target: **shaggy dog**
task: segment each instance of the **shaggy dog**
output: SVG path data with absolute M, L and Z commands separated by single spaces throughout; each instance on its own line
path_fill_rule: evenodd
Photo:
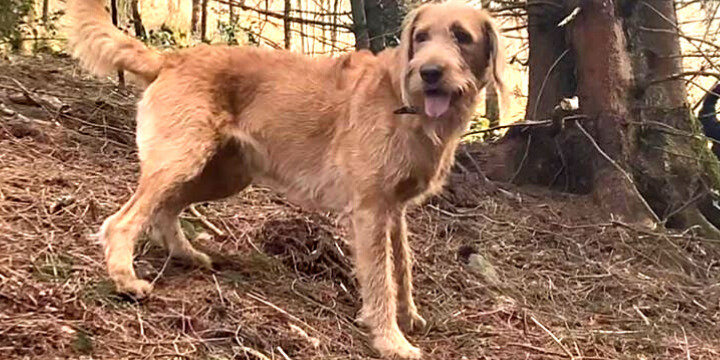
M 143 296 L 152 290 L 149 282 L 137 278 L 133 266 L 134 242 L 143 229 L 149 229 L 150 237 L 165 244 L 170 254 L 210 268 L 212 260 L 189 243 L 178 224 L 178 216 L 189 204 L 230 197 L 252 183 L 277 189 L 299 204 L 348 212 L 353 222 L 355 266 L 363 303 L 358 319 L 370 328 L 374 346 L 382 355 L 416 359 L 422 352 L 407 341 L 400 328 L 407 332 L 426 326 L 412 298 L 411 259 L 405 220 L 406 207 L 440 190 L 453 161 L 455 149 L 473 114 L 478 93 L 491 80 L 504 96 L 506 92 L 501 76 L 504 60 L 497 30 L 487 13 L 458 2 L 422 5 L 407 17 L 400 46 L 375 56 L 365 50 L 333 58 L 312 58 L 289 52 L 247 47 L 203 46 L 160 54 L 113 27 L 101 0 L 69 0 L 67 13 L 71 16 L 70 41 L 74 56 L 89 70 L 99 75 L 122 69 L 134 75 L 146 88 L 137 109 L 137 143 L 141 168 L 138 187 L 129 201 L 105 221 L 100 232 L 109 274 L 120 291 Z

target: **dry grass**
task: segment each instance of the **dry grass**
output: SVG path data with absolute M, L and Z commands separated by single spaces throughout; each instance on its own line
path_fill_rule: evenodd
M 190 212 L 182 218 L 186 232 L 217 262 L 214 272 L 192 269 L 167 259 L 163 250 L 141 240 L 135 264 L 142 277 L 156 280 L 154 296 L 139 303 L 114 293 L 104 271 L 101 250 L 92 236 L 102 220 L 129 197 L 137 172 L 132 139 L 133 94 L 116 90 L 111 83 L 94 81 L 79 73 L 67 59 L 21 58 L 0 66 L 0 169 L 0 351 L 4 358 L 287 359 L 362 359 L 374 357 L 363 330 L 352 323 L 360 304 L 352 274 L 346 234 L 330 215 L 305 212 L 264 189 L 252 189 L 226 202 L 196 207 L 204 218 L 228 235 L 218 236 Z M 433 359 L 716 359 L 720 357 L 720 242 L 699 238 L 691 234 L 655 233 L 603 221 L 586 198 L 518 189 L 524 201 L 518 203 L 475 190 L 478 186 L 464 175 L 454 175 L 450 189 L 441 197 L 411 212 L 411 242 L 416 254 L 416 296 L 423 314 L 433 325 L 427 333 L 410 337 Z M 498 280 L 469 271 L 465 261 L 476 251 L 492 264 Z

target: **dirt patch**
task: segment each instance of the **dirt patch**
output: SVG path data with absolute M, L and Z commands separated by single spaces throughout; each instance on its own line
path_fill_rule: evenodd
M 198 270 L 166 259 L 165 251 L 144 240 L 139 242 L 135 265 L 143 277 L 156 282 L 153 296 L 139 303 L 117 295 L 105 274 L 101 249 L 94 236 L 102 220 L 129 198 L 137 175 L 132 120 L 137 94 L 132 90 L 117 90 L 111 81 L 96 81 L 83 74 L 66 58 L 16 58 L 11 64 L 0 64 L 0 295 L 0 351 L 4 358 L 113 358 L 255 359 L 258 352 L 271 359 L 364 359 L 377 356 L 367 345 L 367 334 L 353 322 L 360 303 L 351 270 L 352 256 L 347 232 L 328 214 L 304 212 L 266 189 L 252 188 L 225 202 L 197 206 L 198 212 L 227 235 L 218 236 L 193 214 L 184 214 L 181 221 L 188 236 L 215 260 L 215 271 Z M 588 198 L 503 186 L 520 197 L 486 192 L 473 174 L 454 173 L 447 193 L 410 212 L 410 241 L 416 256 L 415 276 L 416 300 L 432 327 L 426 333 L 409 337 L 432 359 L 712 359 L 720 358 L 720 288 L 719 241 L 686 234 L 650 231 L 603 219 Z M 472 269 L 474 254 L 481 268 Z

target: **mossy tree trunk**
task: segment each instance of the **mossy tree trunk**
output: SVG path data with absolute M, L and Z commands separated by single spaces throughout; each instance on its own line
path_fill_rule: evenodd
M 676 78 L 682 71 L 679 40 L 676 29 L 676 15 L 672 0 L 641 1 L 633 0 L 591 0 L 571 1 L 554 0 L 529 8 L 530 60 L 530 85 L 527 118 L 537 120 L 550 118 L 554 107 L 562 98 L 577 95 L 580 101 L 580 111 L 586 118 L 562 127 L 513 128 L 502 141 L 488 149 L 490 154 L 505 155 L 489 161 L 487 174 L 492 178 L 513 182 L 539 184 L 577 193 L 590 194 L 610 217 L 634 223 L 650 224 L 659 222 L 670 227 L 683 228 L 699 226 L 710 236 L 720 235 L 714 225 L 715 211 L 711 204 L 712 189 L 720 189 L 716 160 L 711 155 L 686 102 L 685 84 Z M 563 28 L 557 24 L 576 8 L 580 8 L 580 13 Z
M 353 21 L 353 32 L 355 36 L 356 44 L 356 49 L 360 50 L 363 49 L 368 49 L 370 46 L 370 41 L 368 32 L 365 8 L 365 0 L 351 0 L 351 10 Z

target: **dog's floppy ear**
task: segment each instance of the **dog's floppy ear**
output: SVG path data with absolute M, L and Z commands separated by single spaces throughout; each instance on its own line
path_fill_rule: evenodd
M 401 96 L 404 106 L 410 106 L 409 97 L 409 86 L 410 70 L 409 63 L 412 59 L 414 53 L 413 40 L 415 28 L 415 24 L 424 6 L 421 6 L 416 9 L 408 13 L 403 22 L 403 28 L 400 41 L 399 50 L 399 54 L 401 61 L 400 77 L 401 81 Z
M 502 112 L 504 114 L 509 104 L 509 92 L 504 80 L 504 73 L 506 62 L 505 49 L 497 27 L 488 14 L 483 14 L 482 29 L 486 43 L 485 47 L 488 58 L 487 64 L 490 68 L 491 73 L 489 74 L 492 78 L 495 87 L 500 99 Z

